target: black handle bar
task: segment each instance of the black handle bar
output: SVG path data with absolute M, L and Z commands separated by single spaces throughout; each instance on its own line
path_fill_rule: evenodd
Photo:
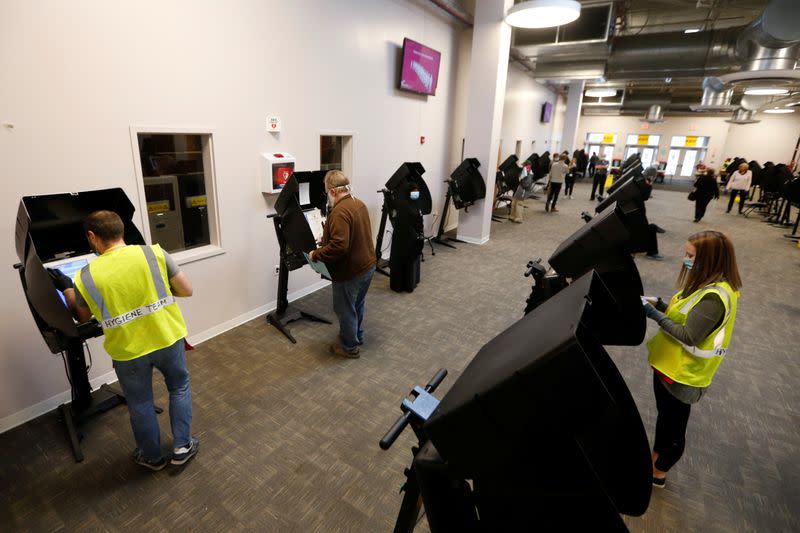
M 384 450 L 389 449 L 411 420 L 412 413 L 407 411 L 397 419 L 395 423 L 383 437 L 379 443 L 380 448 Z M 447 375 L 447 370 L 442 367 L 431 379 L 424 389 L 426 392 L 431 393 L 435 390 Z

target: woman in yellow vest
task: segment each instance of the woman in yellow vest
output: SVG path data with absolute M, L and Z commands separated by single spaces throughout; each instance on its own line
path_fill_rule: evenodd
M 685 246 L 685 256 L 677 284 L 680 289 L 667 304 L 653 298 L 643 298 L 646 315 L 657 322 L 661 329 L 648 343 L 649 361 L 654 370 L 654 390 L 658 412 L 653 449 L 653 483 L 657 488 L 665 485 L 667 472 L 680 458 L 685 448 L 685 434 L 692 403 L 698 402 L 709 386 L 717 369 L 726 355 L 734 326 L 741 282 L 732 242 L 723 234 L 716 231 L 703 231 L 690 236 Z

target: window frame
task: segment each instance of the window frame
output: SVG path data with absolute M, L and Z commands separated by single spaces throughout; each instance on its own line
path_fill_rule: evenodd
M 149 222 L 147 218 L 147 205 L 145 192 L 144 179 L 138 141 L 139 134 L 180 135 L 184 134 L 205 136 L 208 140 L 208 149 L 204 145 L 203 163 L 206 180 L 206 195 L 208 199 L 208 216 L 210 244 L 187 250 L 169 252 L 178 265 L 182 265 L 220 255 L 225 253 L 222 243 L 219 218 L 214 148 L 214 141 L 215 129 L 207 127 L 167 126 L 150 126 L 132 125 L 129 129 L 136 180 L 137 196 L 137 208 L 140 219 L 142 232 L 145 242 L 152 244 L 152 239 Z

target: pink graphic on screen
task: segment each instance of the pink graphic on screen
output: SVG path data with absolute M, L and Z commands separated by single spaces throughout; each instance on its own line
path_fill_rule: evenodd
M 411 91 L 426 94 L 434 95 L 436 91 L 441 54 L 434 50 L 412 40 L 405 38 L 403 48 L 403 60 L 401 73 L 400 88 Z

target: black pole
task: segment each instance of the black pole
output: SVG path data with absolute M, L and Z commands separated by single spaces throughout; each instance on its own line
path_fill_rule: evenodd
M 440 219 L 440 222 L 436 237 L 433 238 L 432 241 L 445 246 L 455 249 L 458 248 L 442 239 L 444 230 L 452 195 L 451 190 L 451 180 L 445 180 L 447 187 L 445 202 Z

